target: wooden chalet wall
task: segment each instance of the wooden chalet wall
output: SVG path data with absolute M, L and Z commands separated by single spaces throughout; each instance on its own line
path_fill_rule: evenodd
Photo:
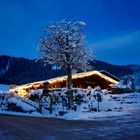
M 110 77 L 105 75 L 106 74 L 101 74 L 101 73 L 97 71 L 93 71 L 93 72 L 82 73 L 73 75 L 72 81 L 73 83 L 73 87 L 76 88 L 88 88 L 86 87 L 91 86 L 93 88 L 97 87 L 95 86 L 99 86 L 103 89 L 111 89 L 111 87 L 110 85 L 119 83 L 115 80 Z M 65 76 L 63 77 L 59 77 L 52 79 L 50 79 L 46 81 L 41 81 L 33 83 L 31 83 L 24 85 L 18 86 L 10 90 L 10 92 L 17 93 L 21 96 L 24 97 L 27 95 L 28 97 L 28 93 L 32 90 L 42 89 L 51 88 L 63 88 L 67 87 L 67 77 Z
M 88 88 L 86 87 L 91 86 L 93 88 L 97 86 L 99 86 L 103 89 L 108 89 L 110 88 L 110 84 L 113 84 L 107 80 L 96 74 L 93 74 L 93 75 L 82 77 L 75 78 L 71 81 L 73 82 L 73 87 L 76 88 Z M 52 83 L 48 84 L 48 88 L 62 88 L 66 87 L 67 83 L 66 79 L 62 80 L 58 81 L 60 80 L 58 80 Z

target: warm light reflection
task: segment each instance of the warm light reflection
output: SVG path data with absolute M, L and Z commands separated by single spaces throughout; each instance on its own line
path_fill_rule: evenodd
M 67 76 L 61 76 L 63 77 L 59 77 L 47 80 L 48 81 L 41 81 L 27 84 L 20 86 L 18 86 L 12 89 L 10 89 L 10 92 L 16 93 L 20 96 L 23 97 L 27 96 L 28 92 L 28 90 L 30 91 L 32 89 L 37 89 L 43 85 L 44 83 L 48 82 L 50 84 L 55 84 L 56 82 L 60 82 L 64 80 L 65 82 L 67 78 Z M 97 71 L 90 71 L 92 72 L 88 72 L 76 74 L 72 75 L 72 79 L 82 78 L 96 74 L 97 75 L 110 82 L 112 85 L 117 84 L 119 83 L 115 80 L 109 77 L 104 74 L 101 73 Z
M 72 79 L 81 78 L 85 78 L 83 77 L 90 76 L 96 74 L 105 79 L 113 84 L 117 84 L 119 83 L 115 80 L 97 71 L 90 71 L 92 72 L 88 72 L 76 74 L 72 75 Z M 52 84 L 50 83 L 55 83 L 57 81 L 62 81 L 67 79 L 67 76 L 61 76 L 63 77 L 59 77 L 48 80 L 49 83 Z

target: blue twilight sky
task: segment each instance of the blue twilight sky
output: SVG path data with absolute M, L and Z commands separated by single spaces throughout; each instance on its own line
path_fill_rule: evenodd
M 97 59 L 106 61 L 115 64 L 129 64 L 131 63 L 136 64 L 140 64 L 140 4 L 140 0 L 0 0 L 0 56 L 5 54 L 15 56 L 21 56 L 29 58 L 37 58 L 40 54 L 37 50 L 39 40 L 43 33 L 42 30 L 45 26 L 54 21 L 58 21 L 64 18 L 71 19 L 75 19 L 84 21 L 87 25 L 85 32 L 88 44 L 89 47 L 93 48 L 93 52 Z

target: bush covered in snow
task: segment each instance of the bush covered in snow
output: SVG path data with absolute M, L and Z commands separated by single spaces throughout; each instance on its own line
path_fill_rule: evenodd
M 121 81 L 120 81 L 118 85 L 115 86 L 122 89 L 126 89 L 124 92 L 124 93 L 129 92 L 140 91 L 140 71 L 137 72 L 132 75 L 127 75 L 123 77 Z
M 53 98 L 53 111 L 51 115 L 48 111 L 48 110 L 50 106 L 50 98 L 43 96 L 42 101 L 42 114 L 43 116 L 52 117 L 57 118 L 55 117 L 70 119 L 90 119 L 96 117 L 108 116 L 109 114 L 112 116 L 115 114 L 128 114 L 127 110 L 140 108 L 140 102 L 139 104 L 140 98 L 140 94 L 138 93 L 121 94 L 111 95 L 106 89 L 102 90 L 101 90 L 100 86 L 93 89 L 90 87 L 86 88 L 88 89 L 73 88 L 73 107 L 70 109 L 68 109 L 67 91 L 68 90 L 64 88 L 58 89 L 50 89 L 50 93 Z M 37 90 L 35 91 L 31 91 L 29 95 L 31 100 L 32 98 L 33 100 L 34 101 L 24 99 L 19 97 L 16 95 L 5 92 L 0 92 L 0 111 L 3 110 L 3 112 L 6 111 L 9 113 L 8 111 L 12 111 L 12 113 L 19 112 L 23 112 L 22 114 L 33 113 L 30 115 L 37 114 L 31 112 L 37 112 L 38 110 L 39 104 L 38 99 L 42 94 L 42 90 Z M 100 94 L 101 99 L 99 100 L 98 96 L 99 92 Z M 98 111 L 98 104 L 100 112 L 96 112 Z M 42 115 L 39 112 L 38 115 Z
M 101 98 L 101 100 L 99 104 L 100 106 L 100 111 L 115 111 L 119 110 L 119 107 L 115 104 L 113 99 L 111 95 L 109 94 L 107 90 L 101 90 L 100 87 L 95 87 L 97 88 L 93 89 L 90 87 L 86 88 L 88 89 L 73 88 L 73 105 L 72 109 L 76 111 L 76 110 L 79 111 L 79 110 L 82 112 L 93 112 L 98 110 L 98 100 L 97 95 L 100 90 Z M 63 110 L 69 110 L 68 108 L 68 104 L 67 89 L 57 89 L 55 90 L 50 91 L 50 92 L 53 97 L 53 112 L 57 112 Z M 33 99 L 33 101 L 39 102 L 37 101 L 39 100 L 34 100 L 37 99 L 38 99 L 42 92 L 39 90 L 37 91 L 31 91 L 30 95 L 30 99 Z M 42 100 L 43 104 L 42 105 L 43 107 L 48 109 L 49 108 L 50 100 L 48 97 L 44 97 Z M 67 102 L 65 106 L 63 101 Z
M 126 93 L 131 93 L 135 91 L 136 91 L 135 80 L 133 76 L 132 75 L 128 75 L 126 76 L 125 76 L 121 79 L 123 80 L 119 80 L 121 81 L 117 84 L 112 86 L 112 92 L 113 94 Z
M 1 92 L 0 95 L 0 105 L 1 105 L 0 109 L 3 110 L 11 111 L 20 112 L 29 113 L 36 112 L 37 110 L 37 108 L 32 105 L 31 102 L 30 102 L 27 100 L 25 100 L 19 97 L 14 94 L 12 94 L 5 92 Z

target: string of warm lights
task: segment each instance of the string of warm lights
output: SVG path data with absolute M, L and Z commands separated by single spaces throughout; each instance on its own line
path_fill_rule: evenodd
M 15 93 L 17 93 L 19 96 L 24 97 L 28 94 L 27 89 L 31 89 L 33 87 L 36 89 L 42 85 L 47 82 L 50 84 L 55 84 L 57 82 L 66 81 L 67 77 L 68 76 L 61 76 L 63 77 L 59 77 L 47 80 L 48 81 L 41 81 L 27 84 L 15 87 L 16 88 L 10 89 L 10 92 Z M 88 72 L 80 73 L 72 75 L 72 79 L 82 78 L 94 75 L 97 75 L 108 81 L 113 84 L 117 84 L 119 83 L 115 80 L 109 77 L 104 74 L 103 74 L 98 71 L 92 71 Z

